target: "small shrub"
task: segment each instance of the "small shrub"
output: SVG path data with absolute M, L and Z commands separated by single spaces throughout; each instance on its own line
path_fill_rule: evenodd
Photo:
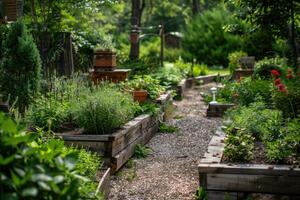
M 225 145 L 224 154 L 229 161 L 237 162 L 238 161 L 250 161 L 253 157 L 254 142 L 254 138 L 242 129 L 236 129 L 236 130 L 228 132 L 227 131 L 227 136 L 225 140 Z
M 259 67 L 255 67 L 254 73 L 254 77 L 264 79 L 271 79 L 272 77 L 271 71 L 275 69 L 276 70 L 281 72 L 282 70 L 279 66 L 271 64 L 265 64 L 261 65 Z
M 277 140 L 273 142 L 268 142 L 267 145 L 267 157 L 269 161 L 274 162 L 283 162 L 292 164 L 299 163 L 300 159 L 300 136 L 299 132 L 300 128 L 300 124 L 299 119 L 295 119 L 287 123 L 287 125 L 282 127 L 280 131 L 282 133 L 280 138 Z
M 121 88 L 122 86 L 123 90 L 130 90 L 128 91 L 137 90 L 145 90 L 148 92 L 150 99 L 154 100 L 159 97 L 159 95 L 165 92 L 165 88 L 162 86 L 160 84 L 159 80 L 156 79 L 148 75 L 145 75 L 141 76 L 134 76 L 131 80 L 127 82 L 121 83 Z
M 91 91 L 85 98 L 81 98 L 74 106 L 72 114 L 76 122 L 79 126 L 84 128 L 88 133 L 93 134 L 107 134 L 112 133 L 116 129 L 127 122 L 134 117 L 135 109 L 136 108 L 132 98 L 129 94 L 125 94 L 121 92 L 115 88 L 106 86 L 102 86 Z
M 159 128 L 159 132 L 164 133 L 173 133 L 177 132 L 178 128 L 177 130 L 177 127 L 165 124 L 166 123 L 160 123 Z
M 208 74 L 208 66 L 206 64 L 202 64 L 198 65 L 200 64 L 196 64 L 193 66 L 192 75 L 194 77 L 206 75 Z
M 153 116 L 157 116 L 159 113 L 159 108 L 157 104 L 150 102 L 151 103 L 145 102 L 147 103 L 144 103 L 140 105 L 136 106 L 135 116 L 137 116 L 143 114 L 149 114 Z
M 264 102 L 271 106 L 272 102 L 270 98 L 272 94 L 272 84 L 270 81 L 266 80 L 258 80 L 249 78 L 245 78 L 237 86 L 234 90 L 236 97 L 237 102 L 241 105 L 243 105 L 247 106 L 256 101 L 258 97 Z
M 160 84 L 164 86 L 168 89 L 169 89 L 178 85 L 181 80 L 185 77 L 185 74 L 182 73 L 181 70 L 171 65 L 170 66 L 166 66 L 161 69 L 156 73 L 155 72 L 154 77 L 158 79 L 160 82 Z
M 142 145 L 138 145 L 140 144 L 136 145 L 134 153 L 134 156 L 139 159 L 141 158 L 145 158 L 151 153 L 151 149 Z
M 207 192 L 206 192 L 204 188 L 200 187 L 199 187 L 196 192 L 195 197 L 196 200 L 208 200 Z
M 239 68 L 239 64 L 240 66 L 239 62 L 240 58 L 245 57 L 243 56 L 247 56 L 247 53 L 246 53 L 242 51 L 239 51 L 231 53 L 228 55 L 229 65 L 228 63 L 229 70 L 231 74 L 235 71 L 235 69 Z
M 272 99 L 275 103 L 275 107 L 283 112 L 284 117 L 289 118 L 294 118 L 299 117 L 300 113 L 300 89 L 299 91 L 300 85 L 300 78 L 299 76 L 285 82 L 287 92 L 282 92 L 277 89 L 276 88 L 273 92 Z
M 56 99 L 55 98 L 52 94 L 47 95 L 49 96 L 41 96 L 35 99 L 34 103 L 30 105 L 27 111 L 26 110 L 26 115 L 25 120 L 28 124 L 42 128 L 45 130 L 54 130 L 52 131 L 58 130 L 58 129 L 63 122 L 67 121 L 68 117 L 68 113 L 69 105 L 67 102 L 62 102 Z
M 25 132 L 22 128 L 18 126 L 11 120 L 5 117 L 4 114 L 0 113 L 0 164 L 1 166 L 0 199 L 35 199 L 41 197 L 45 199 L 102 199 L 101 195 L 95 195 L 97 184 L 90 180 L 86 173 L 79 174 L 90 170 L 89 162 L 86 162 L 87 165 L 81 163 L 81 168 L 78 164 L 80 151 L 75 149 L 69 150 L 65 147 L 63 141 L 51 138 L 46 139 L 41 137 L 42 133 L 31 133 Z

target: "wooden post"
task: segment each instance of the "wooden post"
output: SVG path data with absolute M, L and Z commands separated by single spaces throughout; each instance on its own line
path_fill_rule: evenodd
M 131 60 L 135 60 L 139 58 L 139 30 L 138 26 L 134 25 L 136 26 L 133 26 L 130 34 L 131 49 L 130 50 L 130 58 Z

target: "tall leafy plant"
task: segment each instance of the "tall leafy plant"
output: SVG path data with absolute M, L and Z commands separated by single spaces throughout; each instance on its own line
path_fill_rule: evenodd
M 0 83 L 2 95 L 7 98 L 10 96 L 11 102 L 17 100 L 17 105 L 20 111 L 24 112 L 25 108 L 27 107 L 34 96 L 38 93 L 40 85 L 40 80 L 41 62 L 39 53 L 35 43 L 32 37 L 28 31 L 27 31 L 26 27 L 22 21 L 18 21 L 12 25 L 3 46 L 5 49 L 3 62 L 1 68 Z
M 224 10 L 224 8 L 215 8 L 215 9 L 207 11 L 200 15 L 189 24 L 186 29 L 182 43 L 184 48 L 191 54 L 193 58 L 197 58 L 198 61 L 205 63 L 209 65 L 220 65 L 227 66 L 228 62 L 227 57 L 229 53 L 240 49 L 241 40 L 240 37 L 234 34 L 236 31 L 236 27 L 238 27 L 239 21 L 234 20 L 232 16 L 229 11 Z

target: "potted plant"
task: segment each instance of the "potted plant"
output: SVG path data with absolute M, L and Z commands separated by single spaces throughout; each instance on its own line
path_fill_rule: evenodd
M 111 37 L 107 37 L 106 39 L 101 42 L 101 44 L 97 45 L 94 50 L 94 68 L 97 72 L 97 70 L 104 71 L 112 71 L 116 66 L 116 53 L 115 53 L 113 44 L 112 39 Z
M 122 89 L 132 94 L 134 101 L 141 103 L 146 101 L 148 96 L 148 92 L 145 88 L 145 83 L 143 79 L 139 77 L 127 82 L 123 83 L 122 87 L 124 88 Z

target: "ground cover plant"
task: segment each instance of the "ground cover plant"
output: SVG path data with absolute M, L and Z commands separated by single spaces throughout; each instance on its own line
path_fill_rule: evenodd
M 0 144 L 1 142 L 0 165 L 1 170 L 0 195 L 1 199 L 30 199 L 40 197 L 48 199 L 102 199 L 101 195 L 95 195 L 97 185 L 94 181 L 95 173 L 101 166 L 101 158 L 84 150 L 78 150 L 74 148 L 69 148 L 65 147 L 63 141 L 52 138 L 45 138 L 44 134 L 28 132 L 11 120 L 2 113 L 0 113 Z

